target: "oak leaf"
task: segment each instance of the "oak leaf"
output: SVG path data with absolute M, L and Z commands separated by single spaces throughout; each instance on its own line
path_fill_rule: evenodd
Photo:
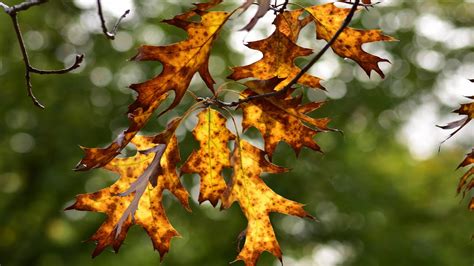
M 157 61 L 162 63 L 163 69 L 159 75 L 145 82 L 131 85 L 130 88 L 138 92 L 137 100 L 128 107 L 129 127 L 111 144 L 105 148 L 85 148 L 85 157 L 76 165 L 76 170 L 86 170 L 103 166 L 120 153 L 120 152 L 147 122 L 163 100 L 167 98 L 170 91 L 175 93 L 173 102 L 163 113 L 175 107 L 183 97 L 195 73 L 198 72 L 208 87 L 213 91 L 214 81 L 210 75 L 208 68 L 208 64 L 211 47 L 220 30 L 229 17 L 231 13 L 206 10 L 218 4 L 221 0 L 215 0 L 208 3 L 197 4 L 194 9 L 164 22 L 184 29 L 189 36 L 186 40 L 166 46 L 156 46 L 144 45 L 140 47 L 137 55 L 131 59 L 138 61 Z M 201 18 L 201 22 L 194 22 L 189 19 L 198 14 Z
M 120 175 L 119 179 L 111 186 L 94 193 L 78 195 L 74 204 L 66 209 L 107 213 L 107 219 L 89 240 L 98 242 L 93 254 L 93 258 L 101 253 L 107 246 L 112 246 L 117 253 L 124 240 L 128 230 L 133 223 L 137 224 L 143 227 L 152 240 L 154 248 L 159 251 L 161 259 L 169 250 L 171 238 L 179 235 L 170 223 L 165 213 L 162 200 L 164 190 L 169 190 L 181 203 L 189 211 L 188 194 L 181 184 L 176 171 L 176 164 L 180 159 L 176 137 L 171 136 L 167 143 L 154 143 L 155 137 L 137 136 L 133 138 L 132 142 L 139 151 L 135 156 L 126 158 L 116 158 L 110 161 L 104 168 Z M 140 181 L 144 176 L 144 182 Z M 151 183 L 155 180 L 155 186 Z
M 244 131 L 252 126 L 258 129 L 261 133 L 264 140 L 265 151 L 271 159 L 279 141 L 283 141 L 287 143 L 299 154 L 301 148 L 305 146 L 316 151 L 320 151 L 320 147 L 316 143 L 313 138 L 319 132 L 329 130 L 328 125 L 330 120 L 327 118 L 314 119 L 306 114 L 317 109 L 324 103 L 320 102 L 312 102 L 305 104 L 301 104 L 301 97 L 295 98 L 289 98 L 288 94 L 277 97 L 272 97 L 257 99 L 242 104 L 243 116 L 242 124 Z M 248 89 L 240 94 L 244 98 L 254 95 L 266 93 L 273 91 L 273 86 L 279 83 L 277 79 L 265 81 L 250 81 L 246 83 Z M 309 127 L 303 123 L 306 123 L 316 128 L 314 129 Z
M 253 146 L 245 141 L 242 140 L 236 143 L 232 158 L 234 169 L 231 184 L 224 194 L 223 207 L 228 208 L 237 201 L 248 221 L 247 229 L 244 231 L 245 237 L 245 242 L 236 259 L 244 261 L 246 266 L 255 266 L 259 257 L 264 251 L 268 251 L 281 260 L 282 258 L 282 253 L 275 235 L 269 216 L 270 212 L 275 212 L 302 217 L 312 218 L 303 208 L 303 204 L 298 203 L 287 199 L 277 194 L 268 187 L 260 177 L 262 172 L 275 173 L 281 173 L 286 171 L 287 169 L 277 166 L 269 162 L 265 159 L 265 152 Z
M 376 71 L 384 79 L 384 75 L 378 64 L 381 62 L 390 62 L 386 59 L 383 59 L 377 56 L 367 53 L 362 49 L 362 45 L 366 43 L 381 41 L 397 41 L 392 37 L 384 35 L 380 30 L 367 30 L 355 29 L 350 27 L 346 27 L 331 47 L 335 53 L 344 58 L 349 58 L 357 62 L 369 76 L 372 70 Z M 316 35 L 317 39 L 323 39 L 327 41 L 331 40 L 343 23 L 350 11 L 350 8 L 338 8 L 332 2 L 324 5 L 319 5 L 305 8 L 312 16 L 316 23 Z
M 298 46 L 295 42 L 300 30 L 306 24 L 298 19 L 302 11 L 298 11 L 286 12 L 278 15 L 274 22 L 276 28 L 272 35 L 265 39 L 248 43 L 247 46 L 252 49 L 261 51 L 263 54 L 263 58 L 254 63 L 245 66 L 233 67 L 233 72 L 228 78 L 236 80 L 252 77 L 262 80 L 266 80 L 276 77 L 283 79 L 274 90 L 281 90 L 302 70 L 294 64 L 294 60 L 299 57 L 311 55 L 313 50 Z M 311 75 L 305 73 L 297 82 L 297 83 L 314 88 L 321 88 L 320 79 Z
M 231 166 L 230 161 L 230 151 L 228 147 L 228 142 L 236 137 L 226 128 L 226 119 L 217 111 L 208 107 L 198 114 L 199 119 L 198 123 L 193 131 L 193 135 L 200 145 L 199 149 L 193 152 L 181 168 L 181 173 L 198 173 L 201 178 L 200 186 L 199 203 L 209 200 L 212 205 L 216 206 L 227 186 L 222 175 L 223 169 Z
M 453 132 L 451 133 L 445 141 L 453 136 L 458 132 L 465 126 L 473 119 L 474 119 L 474 101 L 469 103 L 463 104 L 457 109 L 452 112 L 457 113 L 460 115 L 464 115 L 467 116 L 459 120 L 451 122 L 444 126 L 437 126 L 443 129 L 451 129 L 458 128 Z M 474 96 L 469 96 L 465 98 L 467 98 L 473 100 L 474 100 Z

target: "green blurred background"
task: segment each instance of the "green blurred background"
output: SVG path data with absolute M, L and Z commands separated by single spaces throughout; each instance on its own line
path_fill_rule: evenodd
M 458 118 L 449 112 L 466 100 L 460 96 L 473 94 L 474 88 L 466 79 L 474 77 L 474 0 L 422 1 L 382 0 L 382 4 L 369 11 L 362 11 L 352 25 L 367 28 L 380 28 L 401 41 L 395 43 L 366 45 L 366 49 L 391 60 L 392 64 L 382 64 L 388 78 L 382 80 L 373 73 L 371 81 L 353 61 L 340 59 L 329 51 L 310 72 L 324 78 L 328 94 L 308 90 L 308 99 L 330 101 L 313 115 L 332 117 L 331 125 L 344 131 L 344 135 L 333 133 L 320 134 L 317 138 L 325 154 L 303 150 L 298 159 L 286 144 L 280 144 L 274 158 L 275 162 L 293 169 L 291 173 L 265 178 L 266 183 L 281 195 L 306 204 L 306 209 L 321 221 L 317 222 L 274 214 L 272 220 L 284 254 L 285 265 L 315 266 L 350 265 L 372 266 L 405 265 L 474 265 L 474 216 L 466 210 L 467 199 L 462 200 L 454 194 L 458 179 L 464 171 L 455 169 L 474 141 L 473 126 L 467 127 L 438 150 L 439 143 L 449 134 L 434 126 Z M 26 95 L 22 59 L 9 18 L 5 13 L 0 15 L 0 265 L 160 265 L 159 257 L 145 232 L 137 226 L 132 227 L 118 255 L 108 249 L 95 259 L 89 258 L 95 244 L 83 241 L 93 234 L 105 217 L 101 214 L 72 211 L 63 212 L 63 208 L 71 204 L 76 194 L 95 191 L 112 183 L 117 177 L 101 169 L 79 174 L 71 170 L 83 155 L 78 145 L 94 147 L 107 145 L 127 124 L 125 113 L 134 96 L 127 85 L 151 78 L 161 71 L 158 63 L 128 62 L 140 44 L 166 45 L 184 39 L 184 32 L 159 22 L 189 8 L 191 2 L 152 0 L 102 1 L 110 24 L 127 8 L 132 8 L 132 13 L 121 26 L 116 41 L 109 41 L 101 35 L 94 0 L 56 0 L 22 13 L 19 17 L 33 66 L 44 68 L 59 68 L 72 63 L 75 53 L 85 53 L 85 64 L 73 73 L 59 76 L 33 76 L 32 81 L 37 96 L 46 106 L 45 111 L 34 107 Z M 185 175 L 182 180 L 193 196 L 192 213 L 187 213 L 171 195 L 166 195 L 165 204 L 170 221 L 183 236 L 173 240 L 171 250 L 162 265 L 226 265 L 237 256 L 237 236 L 247 223 L 237 205 L 222 212 L 206 203 L 201 206 L 197 204 L 198 180 L 197 176 Z M 230 72 L 228 66 L 251 63 L 259 58 L 259 53 L 245 48 L 242 43 L 267 36 L 273 31 L 272 14 L 268 14 L 251 34 L 236 31 L 246 23 L 254 11 L 253 7 L 249 12 L 233 19 L 223 31 L 212 52 L 210 68 L 220 86 Z M 143 133 L 151 134 L 163 128 L 167 120 L 182 113 L 194 100 L 187 94 L 180 108 L 150 122 Z M 196 146 L 190 133 L 196 121 L 190 118 L 178 132 L 183 159 Z M 317 49 L 325 43 L 314 39 L 314 26 L 304 30 L 300 45 Z M 208 95 L 199 77 L 195 77 L 191 89 L 198 95 Z M 279 265 L 275 258 L 265 253 L 258 265 Z M 255 130 L 249 130 L 248 139 L 261 146 L 261 140 Z M 242 2 L 226 0 L 221 8 L 231 10 Z M 293 1 L 305 6 L 326 1 Z M 296 63 L 303 65 L 308 59 L 299 59 Z M 21 1 L 3 1 L 11 5 Z M 230 89 L 241 87 L 230 83 Z

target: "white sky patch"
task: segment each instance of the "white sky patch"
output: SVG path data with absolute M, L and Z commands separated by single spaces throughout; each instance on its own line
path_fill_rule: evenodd
M 424 14 L 417 18 L 416 23 L 415 29 L 418 34 L 427 38 L 435 41 L 442 42 L 446 41 L 448 37 L 448 33 L 455 27 L 449 22 L 443 20 L 437 16 L 432 14 Z
M 109 14 L 110 14 L 116 17 L 120 17 L 125 11 L 129 9 L 132 10 L 134 9 L 134 5 L 132 0 L 122 0 L 118 1 L 114 0 L 103 0 L 101 1 L 103 12 Z M 97 1 L 95 0 L 74 0 L 74 4 L 78 7 L 82 9 L 96 9 L 97 7 Z M 133 12 L 130 13 L 129 16 L 133 15 Z
M 446 114 L 445 116 L 441 116 L 439 112 L 441 107 L 439 103 L 435 101 L 432 97 L 426 97 L 419 106 L 419 107 L 414 110 L 407 112 L 408 117 L 406 122 L 398 133 L 397 138 L 399 142 L 406 145 L 414 159 L 420 160 L 424 160 L 428 159 L 436 154 L 441 144 L 455 129 L 449 130 L 444 130 L 435 126 L 438 125 L 444 125 L 450 122 L 461 119 L 462 117 L 455 114 Z M 461 133 L 454 136 L 448 141 L 442 144 L 441 148 L 444 149 L 459 145 L 459 142 L 466 142 L 474 137 L 473 125 L 468 125 L 463 128 Z
M 465 103 L 467 99 L 463 96 L 469 96 L 474 95 L 474 83 L 471 83 L 468 79 L 468 77 L 474 77 L 474 63 L 468 64 L 463 64 L 454 72 L 444 73 L 440 75 L 438 80 L 435 85 L 434 93 L 441 102 L 445 105 L 449 106 L 453 108 L 457 108 L 461 103 Z
M 304 257 L 300 259 L 296 259 L 288 256 L 286 256 L 282 259 L 285 265 L 300 266 L 334 266 L 341 265 L 350 258 L 354 256 L 354 251 L 352 247 L 336 241 L 331 241 L 333 242 L 316 246 L 313 250 L 313 253 L 309 256 Z M 278 263 L 274 265 L 281 265 L 278 261 Z
M 403 126 L 397 137 L 400 143 L 405 144 L 414 158 L 420 160 L 425 160 L 431 157 L 437 152 L 439 145 L 445 136 L 443 130 L 436 127 L 440 120 L 437 113 L 438 113 L 439 107 L 436 103 L 431 100 L 431 101 L 424 103 L 417 109 L 412 111 L 408 121 Z

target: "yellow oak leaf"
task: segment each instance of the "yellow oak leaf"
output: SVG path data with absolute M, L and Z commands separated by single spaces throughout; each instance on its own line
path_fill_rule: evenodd
M 170 223 L 166 215 L 162 202 L 163 190 L 169 190 L 181 203 L 189 211 L 188 194 L 181 184 L 176 171 L 176 165 L 180 159 L 176 137 L 171 136 L 166 143 L 154 143 L 155 137 L 135 136 L 131 142 L 135 145 L 139 152 L 134 156 L 126 158 L 116 158 L 110 161 L 104 168 L 119 174 L 120 178 L 111 186 L 94 193 L 78 195 L 74 204 L 66 209 L 99 212 L 107 214 L 107 219 L 89 240 L 98 242 L 93 254 L 94 257 L 101 253 L 107 246 L 112 246 L 117 253 L 124 240 L 128 230 L 133 223 L 137 224 L 143 227 L 152 240 L 154 248 L 159 251 L 161 259 L 169 250 L 171 238 L 179 235 Z
M 85 157 L 76 165 L 76 170 L 87 170 L 105 165 L 119 153 L 148 121 L 161 102 L 168 97 L 169 91 L 174 91 L 174 99 L 172 103 L 163 113 L 175 107 L 183 97 L 195 73 L 198 72 L 209 88 L 213 91 L 214 82 L 209 73 L 208 64 L 211 47 L 220 30 L 231 14 L 229 12 L 205 11 L 222 1 L 215 0 L 208 3 L 199 4 L 192 10 L 164 22 L 184 29 L 188 35 L 188 39 L 166 46 L 158 46 L 144 45 L 140 47 L 138 53 L 133 59 L 139 61 L 157 61 L 162 63 L 163 69 L 159 75 L 145 82 L 131 85 L 130 88 L 138 92 L 137 99 L 128 108 L 129 127 L 111 144 L 105 148 L 85 148 Z M 202 18 L 200 22 L 191 21 L 191 17 L 198 15 Z
M 291 11 L 285 11 L 276 16 L 274 23 L 277 29 L 291 40 L 292 42 L 296 43 L 298 39 L 301 29 L 313 20 L 309 19 L 298 19 L 303 13 L 305 9 L 299 9 Z
M 350 27 L 346 27 L 331 47 L 335 53 L 344 58 L 349 58 L 357 62 L 369 76 L 372 70 L 376 71 L 383 79 L 384 75 L 378 64 L 381 62 L 388 62 L 388 60 L 368 53 L 362 49 L 362 45 L 366 43 L 381 41 L 397 41 L 392 37 L 384 35 L 380 30 L 367 30 L 355 29 Z M 332 2 L 324 5 L 319 5 L 305 8 L 312 16 L 316 23 L 316 33 L 317 39 L 323 39 L 327 41 L 331 40 L 340 27 L 343 23 L 350 11 L 350 8 L 338 8 Z
M 261 80 L 265 80 L 277 77 L 283 80 L 273 89 L 280 90 L 284 87 L 302 70 L 294 64 L 294 60 L 298 57 L 306 56 L 312 54 L 312 50 L 298 46 L 295 42 L 300 30 L 305 25 L 299 20 L 297 15 L 302 13 L 298 11 L 280 13 L 275 20 L 276 29 L 271 36 L 265 39 L 248 43 L 247 46 L 252 49 L 258 50 L 263 53 L 263 58 L 249 65 L 236 67 L 232 68 L 233 72 L 228 78 L 236 80 L 253 77 Z M 320 84 L 320 79 L 311 75 L 305 73 L 297 82 L 298 83 L 313 88 L 322 88 Z
M 223 203 L 223 208 L 229 208 L 233 202 L 238 202 L 242 210 L 248 221 L 247 227 L 245 231 L 245 242 L 243 247 L 236 259 L 244 261 L 246 266 L 255 266 L 261 253 L 268 251 L 281 260 L 282 253 L 276 238 L 269 216 L 270 212 L 275 212 L 302 217 L 312 218 L 303 208 L 303 204 L 298 203 L 287 199 L 277 194 L 268 187 L 260 177 L 262 172 L 275 173 L 281 173 L 286 171 L 286 169 L 275 165 L 269 162 L 265 159 L 265 152 L 251 145 L 245 141 L 242 140 L 236 144 L 232 158 L 234 169 L 231 184 L 224 194 Z
M 301 98 L 286 98 L 289 96 L 282 96 L 277 98 L 271 97 L 256 99 L 242 104 L 243 116 L 242 127 L 245 130 L 252 126 L 258 129 L 261 133 L 264 140 L 265 151 L 271 159 L 278 143 L 281 141 L 288 143 L 295 151 L 297 155 L 303 146 L 320 152 L 320 148 L 314 140 L 314 136 L 322 130 L 329 130 L 327 124 L 331 121 L 327 118 L 317 119 L 310 117 L 306 114 L 320 107 L 324 103 L 320 102 L 312 102 L 305 104 L 301 104 Z M 250 88 L 241 93 L 242 98 L 246 98 L 257 94 L 261 94 L 273 91 L 272 87 L 279 81 L 270 80 L 268 81 L 250 81 L 245 84 Z M 315 127 L 315 130 L 307 126 L 302 122 L 305 122 Z
M 197 173 L 201 176 L 199 202 L 209 200 L 212 205 L 216 206 L 226 188 L 226 184 L 222 172 L 224 168 L 231 166 L 230 161 L 230 151 L 228 147 L 228 142 L 236 137 L 226 128 L 226 120 L 218 111 L 208 108 L 199 113 L 199 120 L 193 132 L 194 138 L 200 143 L 200 148 L 192 153 L 185 163 L 181 168 L 181 173 Z

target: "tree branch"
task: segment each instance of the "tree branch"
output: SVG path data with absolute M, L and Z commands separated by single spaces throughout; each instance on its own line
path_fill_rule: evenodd
M 21 30 L 18 21 L 18 12 L 26 10 L 33 6 L 39 5 L 47 2 L 47 0 L 28 0 L 21 3 L 10 7 L 2 2 L 0 2 L 0 5 L 4 10 L 10 17 L 15 31 L 22 55 L 25 66 L 25 78 L 27 89 L 28 96 L 30 97 L 35 105 L 41 108 L 45 108 L 34 95 L 33 93 L 31 81 L 31 73 L 42 74 L 64 74 L 69 72 L 79 67 L 83 60 L 84 56 L 82 55 L 76 55 L 74 64 L 67 68 L 56 70 L 42 70 L 31 66 L 28 54 L 26 48 Z
M 233 102 L 227 102 L 221 101 L 217 99 L 216 104 L 221 106 L 234 107 L 239 105 L 243 103 L 262 98 L 278 96 L 285 94 L 293 85 L 295 85 L 300 78 L 317 62 L 334 43 L 347 26 L 348 26 L 357 10 L 357 8 L 360 4 L 360 0 L 356 0 L 352 3 L 352 7 L 341 26 L 331 39 L 311 60 L 282 90 L 276 91 L 268 93 L 253 95 L 243 99 Z
M 114 40 L 118 27 L 121 22 L 130 12 L 130 10 L 126 10 L 123 15 L 119 18 L 112 29 L 113 30 L 109 32 L 106 26 L 106 24 L 102 9 L 101 0 L 97 0 L 98 14 L 100 18 L 102 30 L 105 36 L 109 39 Z

